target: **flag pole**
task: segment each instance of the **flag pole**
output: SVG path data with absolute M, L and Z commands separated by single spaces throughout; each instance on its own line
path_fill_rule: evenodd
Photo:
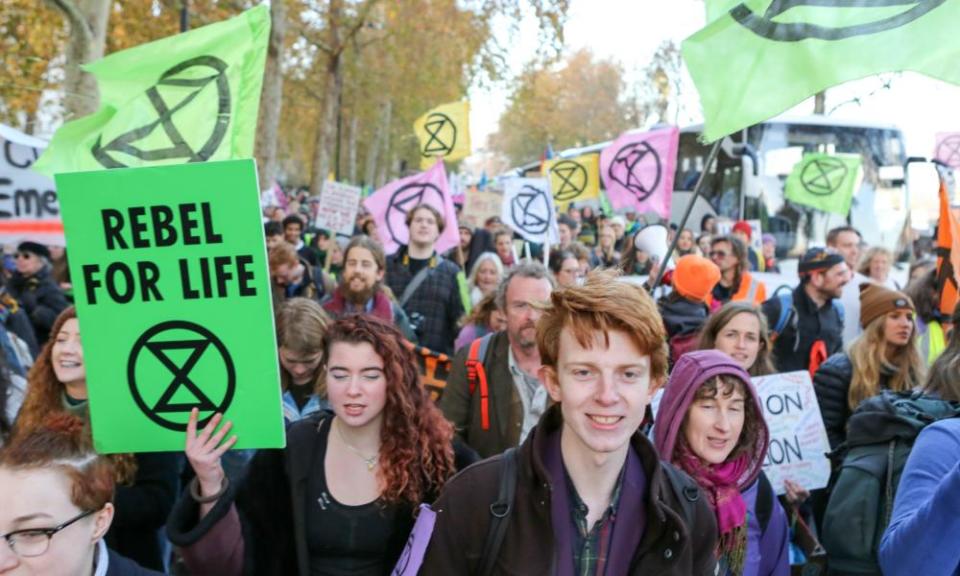
M 723 138 L 719 138 L 713 145 L 709 153 L 701 173 L 697 181 L 691 198 L 683 216 L 678 226 L 678 231 L 675 235 L 664 258 L 655 280 L 650 286 L 650 293 L 653 294 L 656 289 L 660 284 L 667 267 L 667 265 L 676 249 L 677 244 L 682 231 L 685 227 L 695 204 L 700 195 L 707 176 L 711 169 L 717 157 Z

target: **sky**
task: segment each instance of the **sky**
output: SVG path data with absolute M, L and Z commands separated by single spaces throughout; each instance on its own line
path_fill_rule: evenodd
M 617 59 L 623 65 L 628 81 L 638 78 L 659 44 L 664 40 L 673 39 L 678 43 L 704 25 L 704 3 L 699 0 L 572 0 L 565 33 L 567 54 L 587 46 L 597 57 Z M 893 124 L 903 129 L 908 155 L 931 156 L 936 132 L 960 131 L 960 88 L 913 73 L 891 74 L 853 82 L 828 90 L 826 108 L 832 118 Z M 492 89 L 471 91 L 471 138 L 475 150 L 485 146 L 489 135 L 497 130 L 497 120 L 508 103 L 509 82 Z M 510 66 L 516 74 L 536 54 L 537 40 L 535 23 L 525 22 L 519 34 L 511 36 Z M 686 76 L 681 125 L 703 121 L 698 100 L 691 80 Z M 790 114 L 810 114 L 813 110 L 812 99 L 791 110 Z M 881 89 L 884 80 L 892 80 L 890 89 Z M 859 97 L 862 101 L 857 105 L 851 101 Z

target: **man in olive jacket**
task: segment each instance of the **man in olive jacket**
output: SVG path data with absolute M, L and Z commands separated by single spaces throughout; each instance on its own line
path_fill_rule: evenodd
M 541 377 L 554 403 L 515 453 L 511 451 L 470 467 L 449 482 L 434 505 L 436 520 L 419 575 L 477 574 L 548 574 L 552 575 L 609 574 L 700 576 L 714 574 L 717 531 L 714 515 L 693 480 L 660 460 L 651 442 L 638 431 L 650 397 L 666 378 L 667 358 L 664 329 L 651 298 L 643 289 L 619 280 L 610 272 L 591 273 L 584 285 L 555 292 L 537 327 L 536 339 L 542 362 Z M 501 499 L 504 473 L 515 462 L 515 494 L 504 519 L 505 531 L 498 546 L 489 546 L 488 532 L 494 524 L 491 504 Z

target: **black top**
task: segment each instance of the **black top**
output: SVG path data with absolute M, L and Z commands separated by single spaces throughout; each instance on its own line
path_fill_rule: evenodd
M 308 480 L 306 511 L 306 538 L 310 559 L 310 575 L 315 576 L 378 576 L 391 573 L 397 558 L 388 547 L 395 530 L 398 511 L 397 507 L 385 505 L 379 499 L 367 504 L 356 506 L 341 504 L 330 494 L 326 481 L 324 464 L 332 418 L 326 420 L 320 428 L 318 448 Z M 407 532 L 413 523 L 412 517 Z
M 429 264 L 430 258 L 422 259 L 417 259 L 410 257 L 409 260 L 409 269 L 412 276 L 415 276 L 418 272 L 424 268 Z
M 291 381 L 290 385 L 288 388 L 299 410 L 303 410 L 312 395 L 315 391 L 313 385 L 310 383 L 302 384 L 296 384 Z

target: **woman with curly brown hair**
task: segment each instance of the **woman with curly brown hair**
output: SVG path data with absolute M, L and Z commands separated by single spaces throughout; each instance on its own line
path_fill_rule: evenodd
M 117 485 L 114 521 L 105 539 L 110 548 L 146 567 L 156 570 L 163 570 L 162 541 L 160 532 L 175 501 L 178 484 L 179 468 L 178 455 L 170 453 L 110 454 L 115 467 Z M 29 435 L 43 428 L 44 423 L 52 414 L 67 413 L 80 418 L 86 425 L 85 435 L 90 435 L 86 373 L 78 319 L 74 307 L 69 307 L 58 316 L 51 329 L 49 341 L 45 344 L 28 375 L 27 393 L 14 427 L 13 436 Z
M 168 536 L 180 549 L 190 571 L 197 574 L 388 575 L 401 554 L 414 520 L 416 505 L 432 499 L 455 470 L 452 446 L 453 429 L 430 399 L 419 379 L 415 356 L 405 347 L 399 330 L 369 315 L 350 315 L 335 322 L 324 336 L 325 387 L 334 413 L 324 412 L 295 423 L 288 431 L 286 449 L 258 451 L 241 486 L 230 485 L 223 472 L 219 458 L 234 444 L 236 436 L 226 440 L 231 423 L 221 426 L 218 415 L 198 435 L 195 412 L 187 429 L 186 456 L 197 475 L 188 492 L 178 503 L 168 525 Z

